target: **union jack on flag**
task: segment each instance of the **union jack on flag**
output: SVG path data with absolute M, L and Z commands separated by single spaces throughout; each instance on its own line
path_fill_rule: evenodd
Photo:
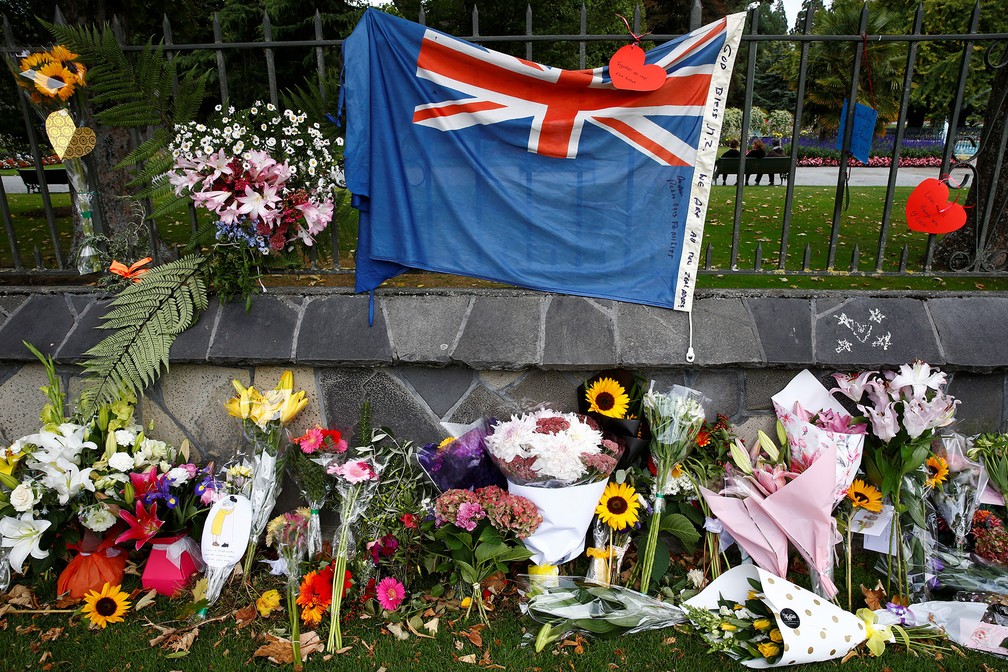
M 731 15 L 646 53 L 646 63 L 665 70 L 664 84 L 650 93 L 622 90 L 613 85 L 607 68 L 577 71 L 554 68 L 506 55 L 369 8 L 344 47 L 347 134 L 345 151 L 347 183 L 361 212 L 357 261 L 357 289 L 366 292 L 409 267 L 472 276 L 533 288 L 689 310 L 698 267 L 703 225 L 729 80 L 745 15 Z

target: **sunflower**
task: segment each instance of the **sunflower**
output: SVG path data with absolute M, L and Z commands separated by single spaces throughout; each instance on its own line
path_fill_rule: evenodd
M 57 45 L 48 52 L 48 55 L 51 60 L 63 63 L 71 62 L 79 58 L 78 54 L 72 52 L 62 45 Z
M 589 412 L 596 412 L 608 417 L 623 419 L 627 413 L 630 401 L 627 393 L 623 386 L 613 379 L 604 377 L 595 381 L 586 391 L 586 396 L 589 406 Z
M 120 585 L 112 586 L 106 581 L 100 593 L 93 590 L 86 594 L 84 598 L 85 605 L 82 611 L 93 625 L 97 625 L 104 629 L 110 623 L 123 622 L 123 616 L 132 604 L 127 600 L 128 594 L 121 591 Z
M 937 456 L 930 456 L 925 463 L 928 475 L 926 481 L 926 485 L 931 488 L 942 485 L 948 477 L 949 469 L 948 464 L 944 457 Z
M 872 512 L 879 513 L 882 509 L 882 501 L 881 492 L 873 486 L 859 479 L 855 479 L 847 490 L 847 498 L 851 500 L 853 508 L 862 508 Z
M 619 531 L 632 526 L 638 522 L 638 512 L 640 505 L 635 490 L 629 485 L 610 482 L 606 486 L 601 499 L 596 509 L 596 513 L 602 522 L 608 525 L 611 529 Z
M 31 54 L 20 60 L 20 70 L 23 72 L 51 62 L 52 60 L 51 56 L 46 52 L 37 52 Z
M 34 82 L 38 91 L 50 97 L 58 97 L 65 102 L 74 94 L 76 79 L 72 72 L 61 64 L 56 62 L 49 62 L 37 71 Z

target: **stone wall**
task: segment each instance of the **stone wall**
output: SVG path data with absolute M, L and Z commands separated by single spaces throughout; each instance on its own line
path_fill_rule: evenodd
M 180 336 L 171 350 L 171 366 L 141 403 L 142 421 L 155 424 L 154 436 L 176 444 L 186 437 L 204 457 L 228 456 L 241 439 L 237 424 L 224 413 L 223 401 L 232 395 L 231 379 L 272 388 L 284 368 L 293 369 L 296 387 L 308 389 L 311 402 L 293 430 L 316 424 L 351 426 L 362 400 L 371 399 L 376 422 L 391 428 L 397 436 L 423 442 L 442 439 L 441 421 L 467 422 L 483 415 L 502 416 L 545 403 L 560 409 L 574 409 L 576 386 L 598 369 L 621 365 L 665 387 L 677 382 L 698 388 L 713 400 L 709 411 L 729 415 L 747 438 L 772 422 L 771 396 L 802 368 L 810 368 L 825 381 L 831 372 L 899 365 L 919 357 L 950 373 L 952 393 L 961 399 L 961 430 L 968 433 L 1005 428 L 1008 340 L 1001 332 L 1008 321 L 1008 295 L 818 293 L 814 296 L 781 292 L 760 295 L 742 292 L 700 293 L 694 306 L 692 339 L 696 360 L 685 362 L 690 333 L 686 314 L 631 304 L 522 291 L 401 291 L 377 297 L 374 326 L 368 326 L 368 299 L 347 292 L 271 291 L 246 312 L 241 304 L 212 304 L 197 325 Z M 22 339 L 55 356 L 71 390 L 75 389 L 81 355 L 101 338 L 100 321 L 108 300 L 84 292 L 9 290 L 0 299 L 0 439 L 7 442 L 37 430 L 38 413 L 46 399 L 37 390 L 45 381 L 43 370 L 21 344 Z

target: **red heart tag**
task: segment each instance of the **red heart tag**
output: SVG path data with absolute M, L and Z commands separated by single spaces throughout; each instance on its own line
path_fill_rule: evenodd
M 637 44 L 629 44 L 620 48 L 611 58 L 609 64 L 609 73 L 614 87 L 618 89 L 644 92 L 658 90 L 664 85 L 667 75 L 665 69 L 655 64 L 645 64 L 645 53 Z
M 933 178 L 929 178 L 920 183 L 909 196 L 906 208 L 908 227 L 912 230 L 933 234 L 947 234 L 960 228 L 966 223 L 966 210 L 956 202 L 948 203 L 949 191 L 947 184 Z

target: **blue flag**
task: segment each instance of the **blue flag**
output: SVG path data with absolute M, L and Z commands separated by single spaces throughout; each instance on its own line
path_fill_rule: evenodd
M 703 228 L 730 77 L 745 14 L 734 14 L 647 52 L 643 67 L 661 67 L 667 74 L 659 89 L 645 93 L 614 88 L 606 68 L 578 71 L 557 69 L 502 54 L 370 8 L 344 44 L 347 184 L 360 212 L 356 275 L 356 291 L 368 291 L 409 268 L 476 277 L 536 289 L 690 310 L 700 255 Z

